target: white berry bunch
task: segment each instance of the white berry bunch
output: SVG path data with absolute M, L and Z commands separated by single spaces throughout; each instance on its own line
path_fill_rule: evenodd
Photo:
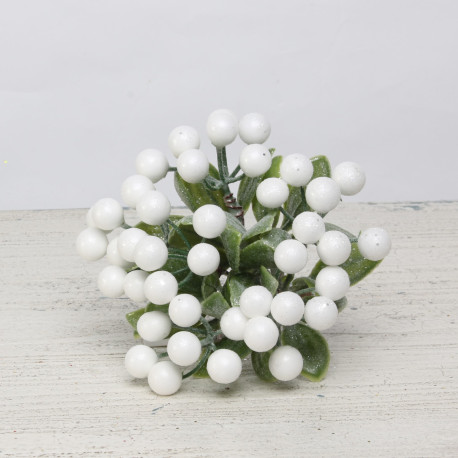
M 289 381 L 301 375 L 313 381 L 323 379 L 329 364 L 329 349 L 321 333 L 335 324 L 339 313 L 345 306 L 349 288 L 370 273 L 389 252 L 391 244 L 389 234 L 383 228 L 367 228 L 357 236 L 327 221 L 329 212 L 340 203 L 342 195 L 355 195 L 365 184 L 365 174 L 357 163 L 343 162 L 332 169 L 325 156 L 308 157 L 300 153 L 281 156 L 265 146 L 271 130 L 266 117 L 258 113 L 248 113 L 239 120 L 230 110 L 220 109 L 210 114 L 206 126 L 207 135 L 216 149 L 216 168 L 208 159 L 210 155 L 200 149 L 200 136 L 196 129 L 183 125 L 173 129 L 168 138 L 171 157 L 156 149 L 148 149 L 139 153 L 135 161 L 135 173 L 127 177 L 121 185 L 122 204 L 111 198 L 102 198 L 89 209 L 86 220 L 87 226 L 76 239 L 77 252 L 86 260 L 93 261 L 106 257 L 107 262 L 100 272 L 97 283 L 103 295 L 110 298 L 124 297 L 140 305 L 139 309 L 127 314 L 127 319 L 142 342 L 130 347 L 125 356 L 125 366 L 131 377 L 147 379 L 150 387 L 158 396 L 176 393 L 188 376 L 209 377 L 218 384 L 234 383 L 242 374 L 242 361 L 250 356 L 253 369 L 265 381 Z M 171 215 L 170 200 L 154 185 L 169 173 L 173 173 L 176 192 L 192 213 L 186 216 Z M 230 173 L 227 163 L 227 148 L 238 136 L 246 145 L 238 152 L 239 164 Z M 137 223 L 129 226 L 124 219 L 125 206 L 135 210 Z M 320 260 L 308 269 L 308 249 L 314 245 Z M 244 214 L 252 210 L 257 222 L 249 228 L 245 227 Z M 237 195 L 230 187 L 239 181 Z

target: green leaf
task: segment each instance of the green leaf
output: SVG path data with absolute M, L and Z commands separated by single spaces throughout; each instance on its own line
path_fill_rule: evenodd
M 244 242 L 260 235 L 264 234 L 272 229 L 275 217 L 273 214 L 267 214 L 254 225 L 243 235 L 242 240 Z
M 347 298 L 345 297 L 342 298 L 336 301 L 334 301 L 337 307 L 339 313 L 342 312 L 347 305 Z
M 174 222 L 191 245 L 192 246 L 200 242 L 202 238 L 195 231 L 193 227 L 192 220 L 192 215 L 187 215 Z M 175 228 L 171 228 L 169 235 L 169 245 L 174 248 L 187 249 L 186 245 L 181 237 Z
M 350 239 L 357 239 L 357 237 L 353 234 L 346 230 L 338 226 L 331 223 L 325 222 L 325 230 L 328 231 L 337 231 L 341 232 L 346 235 Z
M 255 197 L 256 191 L 258 185 L 261 180 L 261 177 L 252 178 L 245 176 L 241 181 L 239 187 L 237 196 L 237 200 L 242 207 L 244 212 L 247 212 L 254 197 Z
M 229 213 L 226 213 L 227 223 L 226 227 L 220 237 L 223 245 L 225 255 L 232 270 L 236 272 L 239 270 L 240 258 L 240 249 L 242 238 L 245 232 L 245 228 L 236 217 Z
M 213 293 L 201 302 L 202 307 L 202 311 L 204 315 L 209 315 L 216 318 L 220 319 L 224 312 L 230 308 L 230 306 L 225 299 L 221 293 L 217 291 Z
M 358 247 L 357 242 L 353 242 L 350 256 L 348 260 L 340 266 L 348 273 L 351 286 L 359 282 L 371 272 L 382 261 L 371 261 L 364 258 L 360 253 Z M 315 279 L 318 274 L 326 265 L 322 261 L 318 261 L 314 267 L 310 275 L 311 279 Z
M 292 326 L 284 327 L 281 336 L 282 345 L 289 345 L 299 350 L 304 360 L 303 365 L 302 375 L 312 381 L 321 381 L 325 376 L 329 365 L 330 355 L 327 342 L 319 332 L 312 329 L 300 321 L 298 324 Z
M 216 349 L 228 349 L 233 351 L 237 353 L 240 357 L 242 359 L 246 358 L 250 354 L 251 350 L 247 347 L 244 341 L 235 341 L 225 338 L 224 337 L 221 341 L 216 344 Z M 197 378 L 208 378 L 209 376 L 207 370 L 204 365 L 200 370 L 196 372 L 193 376 Z
M 203 278 L 201 287 L 202 297 L 205 299 L 215 292 L 217 292 L 221 286 L 219 278 L 219 276 L 215 273 L 212 274 Z
M 314 171 L 311 179 L 314 179 L 318 177 L 331 177 L 331 166 L 329 161 L 327 157 L 322 155 L 318 155 L 310 159 L 312 163 Z
M 208 204 L 212 204 L 220 206 L 221 208 L 225 210 L 226 206 L 224 202 L 224 194 L 222 190 L 209 190 L 201 183 L 192 184 L 183 180 L 177 171 L 174 176 L 175 190 L 176 188 L 177 193 L 186 206 L 194 212 L 196 210 L 203 205 Z M 210 164 L 209 176 L 219 179 L 219 175 L 218 172 L 214 166 Z
M 315 281 L 312 279 L 308 277 L 297 277 L 292 281 L 290 289 L 291 291 L 295 292 L 315 286 Z
M 272 355 L 273 350 L 269 350 L 271 351 L 259 353 L 253 351 L 251 354 L 251 358 L 252 366 L 257 376 L 263 380 L 269 382 L 275 382 L 276 380 L 272 374 L 269 368 L 269 360 L 271 353 Z
M 275 248 L 282 241 L 291 238 L 291 235 L 287 232 L 278 228 L 273 228 L 260 239 L 246 246 L 241 252 L 240 260 L 241 266 L 245 269 L 249 269 L 258 268 L 261 264 L 267 268 L 275 268 L 274 255 Z
M 147 234 L 159 237 L 160 238 L 165 239 L 165 237 L 161 226 L 153 225 L 149 225 L 143 222 L 139 222 L 135 227 L 140 229 L 146 232 Z M 180 215 L 170 215 L 169 219 L 173 221 L 172 222 L 176 223 L 184 217 Z
M 253 277 L 244 274 L 240 274 L 234 275 L 231 274 L 228 278 L 226 282 L 225 287 L 227 293 L 227 297 L 229 297 L 230 303 L 233 307 L 240 305 L 240 297 L 243 291 L 247 288 L 254 285 L 255 281 Z
M 276 295 L 278 287 L 279 283 L 275 277 L 270 273 L 268 269 L 261 265 L 260 270 L 260 281 L 261 285 L 268 289 L 272 295 Z

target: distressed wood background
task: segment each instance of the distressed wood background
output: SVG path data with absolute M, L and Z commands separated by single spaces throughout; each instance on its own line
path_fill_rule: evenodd
M 232 386 L 220 386 L 208 380 L 186 380 L 180 392 L 170 398 L 153 395 L 145 381 L 133 381 L 124 370 L 122 358 L 135 339 L 123 315 L 137 306 L 125 299 L 103 299 L 96 288 L 96 276 L 104 262 L 86 263 L 77 256 L 74 247 L 75 237 L 84 226 L 85 210 L 26 211 L 0 212 L 0 456 L 169 456 L 230 457 L 253 456 L 423 456 L 458 456 L 458 343 L 457 320 L 458 298 L 458 202 L 433 203 L 343 204 L 326 219 L 353 231 L 372 226 L 386 227 L 392 235 L 393 250 L 376 271 L 348 293 L 349 304 L 333 328 L 326 333 L 332 356 L 327 379 L 315 384 L 301 378 L 285 384 L 264 384 L 254 374 L 247 360 L 241 378 Z

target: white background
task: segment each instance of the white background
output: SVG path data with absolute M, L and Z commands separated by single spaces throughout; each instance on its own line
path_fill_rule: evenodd
M 346 160 L 359 162 L 367 172 L 367 186 L 358 196 L 346 200 L 375 201 L 449 200 L 458 198 L 457 174 L 458 116 L 458 1 L 399 0 L 231 1 L 33 0 L 0 1 L 0 209 L 23 209 L 87 207 L 102 196 L 120 198 L 121 181 L 134 171 L 134 157 L 147 146 L 166 150 L 169 130 L 180 124 L 194 125 L 204 137 L 206 118 L 211 111 L 221 107 L 233 109 L 239 116 L 251 111 L 263 112 L 272 122 L 272 135 L 266 145 L 276 147 L 278 153 L 327 154 L 333 164 Z M 159 187 L 171 194 L 174 205 L 180 203 L 169 181 Z M 233 164 L 237 159 L 241 145 L 237 143 L 228 150 Z M 205 139 L 202 147 L 211 158 L 214 151 Z

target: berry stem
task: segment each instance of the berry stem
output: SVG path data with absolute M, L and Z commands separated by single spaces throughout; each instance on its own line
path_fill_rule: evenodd
M 178 284 L 178 289 L 180 289 L 184 286 L 190 281 L 193 276 L 193 272 L 191 271 L 189 271 L 189 272 L 185 278 L 181 281 Z
M 177 167 L 169 167 L 168 170 L 170 172 L 175 172 L 177 171 Z
M 168 254 L 169 259 L 180 259 L 187 260 L 187 256 L 186 255 L 171 253 L 169 251 L 169 256 Z
M 294 221 L 294 217 L 290 214 L 282 207 L 280 205 L 279 209 L 280 211 L 285 217 L 287 219 L 291 222 Z
M 307 293 L 314 292 L 315 290 L 315 288 L 314 287 L 311 287 L 303 289 L 295 292 L 300 296 L 307 295 Z
M 183 375 L 183 379 L 190 377 L 201 369 L 207 361 L 209 357 L 212 352 L 212 348 L 208 347 L 204 355 L 193 369 L 187 373 Z
M 168 219 L 167 222 L 177 233 L 183 241 L 188 249 L 190 250 L 191 248 L 191 246 L 189 242 L 179 227 L 170 219 Z
M 236 177 L 230 177 L 227 179 L 227 183 L 234 183 L 242 180 L 245 176 L 245 174 L 242 174 Z
M 240 170 L 241 169 L 240 165 L 237 165 L 237 166 L 230 175 L 230 179 L 231 178 L 235 177 Z

